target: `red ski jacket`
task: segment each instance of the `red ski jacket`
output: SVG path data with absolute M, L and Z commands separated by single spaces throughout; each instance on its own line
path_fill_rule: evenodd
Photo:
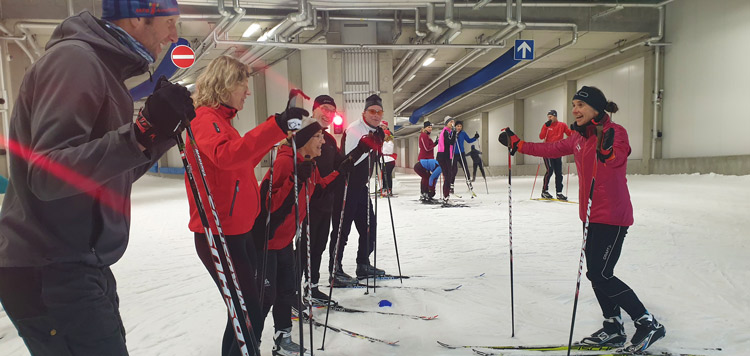
M 419 160 L 424 159 L 435 159 L 434 150 L 435 144 L 430 138 L 429 134 L 426 132 L 421 132 L 419 140 L 419 149 L 418 158 Z
M 285 248 L 293 241 L 296 231 L 296 214 L 293 206 L 294 184 L 294 164 L 292 147 L 287 145 L 281 145 L 274 163 L 274 172 L 272 190 L 272 202 L 270 210 L 273 214 L 282 209 L 286 215 L 280 225 L 275 230 L 267 245 L 270 250 L 279 250 Z M 318 184 L 324 189 L 339 176 L 339 172 L 335 170 L 325 177 L 321 177 L 318 169 L 315 165 L 310 177 L 305 184 L 298 184 L 298 198 L 300 221 L 304 220 L 306 216 L 306 202 L 313 194 Z M 297 157 L 297 163 L 303 162 L 303 158 L 298 152 Z M 267 181 L 270 175 L 270 171 L 265 174 L 263 181 Z M 307 196 L 305 189 L 307 184 Z M 288 199 L 291 193 L 291 200 Z
M 539 137 L 541 139 L 545 142 L 550 143 L 559 141 L 563 139 L 564 135 L 571 136 L 572 132 L 570 128 L 563 122 L 558 121 L 552 124 L 548 127 L 543 123 Z
M 581 221 L 585 221 L 587 208 L 593 173 L 594 165 L 598 165 L 591 211 L 590 222 L 620 226 L 631 226 L 633 222 L 633 210 L 630 199 L 626 178 L 627 158 L 631 152 L 627 132 L 623 127 L 612 122 L 607 114 L 603 120 L 603 128 L 605 132 L 611 128 L 615 130 L 614 145 L 614 157 L 605 163 L 600 162 L 596 156 L 596 144 L 597 140 L 594 125 L 588 126 L 585 137 L 577 132 L 565 140 L 552 143 L 538 143 L 524 142 L 519 151 L 524 154 L 548 158 L 553 158 L 573 154 L 579 175 L 579 213 Z
M 260 210 L 260 198 L 258 182 L 253 170 L 272 147 L 287 135 L 276 124 L 273 116 L 243 136 L 231 125 L 231 120 L 236 114 L 237 110 L 220 104 L 218 108 L 202 107 L 196 108 L 196 117 L 190 122 L 206 174 L 206 179 L 225 235 L 239 235 L 250 231 Z M 200 171 L 196 163 L 193 151 L 193 143 L 188 137 L 186 144 L 186 154 L 196 181 L 212 232 L 217 234 L 214 218 L 201 179 Z M 193 232 L 205 233 L 186 174 L 185 181 L 189 203 L 190 215 L 189 229 Z

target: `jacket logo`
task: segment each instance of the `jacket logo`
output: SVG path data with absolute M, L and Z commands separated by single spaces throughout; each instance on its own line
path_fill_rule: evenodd
M 577 144 L 576 147 L 577 150 L 580 151 L 581 151 L 581 149 L 580 144 Z
M 217 133 L 220 133 L 220 130 L 217 124 L 218 123 L 213 123 L 213 125 Z
M 577 95 L 585 98 L 589 97 L 589 94 L 588 93 L 583 91 L 580 91 L 575 94 Z

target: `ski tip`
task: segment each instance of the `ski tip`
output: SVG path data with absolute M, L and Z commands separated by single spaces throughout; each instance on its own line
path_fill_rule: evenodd
M 435 341 L 441 346 L 450 349 L 456 349 L 459 348 L 442 342 L 440 341 Z

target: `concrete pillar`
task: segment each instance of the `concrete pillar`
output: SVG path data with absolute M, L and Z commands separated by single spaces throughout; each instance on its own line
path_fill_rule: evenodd
M 393 87 L 393 54 L 391 50 L 385 51 L 378 51 L 378 87 L 380 92 L 379 96 L 383 99 L 383 111 L 384 109 L 383 120 L 388 121 L 390 129 L 394 127 L 394 118 Z
M 255 112 L 254 114 L 256 126 L 264 122 L 268 118 L 268 114 L 266 92 L 266 78 L 265 71 L 261 71 L 253 76 L 253 85 L 251 99 L 254 100 L 255 108 Z M 262 177 L 263 168 L 270 167 L 270 154 L 267 154 L 260 163 L 260 165 L 255 168 L 256 177 Z
M 575 121 L 572 115 L 572 110 L 573 106 L 572 103 L 572 99 L 578 89 L 576 80 L 569 80 L 565 82 L 566 100 L 566 106 L 567 114 L 564 116 L 569 119 L 567 119 L 566 124 L 569 125 Z M 573 155 L 568 155 L 570 156 L 565 156 L 563 161 L 569 163 L 574 162 L 575 160 Z
M 289 82 L 290 90 L 293 86 L 293 88 L 302 88 L 302 79 L 301 56 L 301 51 L 297 51 L 288 57 L 287 62 L 287 79 Z
M 513 101 L 514 111 L 514 117 L 512 129 L 518 137 L 525 137 L 524 130 L 524 99 L 516 99 Z M 514 156 L 515 160 L 514 164 L 519 166 L 524 164 L 524 154 L 518 154 Z

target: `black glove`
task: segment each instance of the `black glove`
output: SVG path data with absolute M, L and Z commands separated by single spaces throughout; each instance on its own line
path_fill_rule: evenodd
M 498 138 L 498 141 L 505 146 L 510 148 L 510 155 L 514 155 L 518 149 L 522 146 L 524 142 L 517 137 L 513 131 L 508 128 L 504 128 Z
M 301 122 L 303 117 L 309 116 L 309 112 L 302 108 L 291 107 L 286 109 L 283 113 L 277 114 L 275 116 L 275 120 L 277 124 L 283 132 L 291 131 L 295 131 L 301 129 Z
M 366 151 L 363 151 L 363 153 L 371 150 L 381 153 L 383 142 L 382 130 L 379 131 L 381 132 L 379 135 L 378 131 L 369 133 L 368 135 L 362 137 L 359 142 L 357 148 L 358 149 L 362 150 L 362 148 L 366 147 Z M 361 148 L 359 147 L 365 145 Z
M 353 168 L 355 160 L 353 156 L 349 155 L 340 163 L 337 169 L 338 172 L 343 175 L 349 173 Z
M 434 144 L 436 147 L 439 143 L 439 134 L 438 137 L 437 136 L 434 142 Z
M 610 160 L 614 159 L 614 152 L 613 148 L 614 138 L 614 128 L 611 128 L 603 133 L 602 139 L 599 146 L 597 150 L 597 157 L 601 162 L 605 163 Z
M 164 75 L 158 79 L 155 91 L 148 97 L 135 122 L 135 132 L 137 141 L 144 147 L 149 148 L 155 143 L 170 139 L 182 132 L 186 126 L 196 116 L 190 93 L 185 87 L 169 82 Z
M 297 163 L 297 172 L 298 182 L 304 182 L 308 180 L 311 176 L 314 166 L 314 162 L 311 160 L 305 160 Z
M 476 133 L 475 131 L 475 135 L 473 137 L 474 139 L 478 139 L 480 136 L 477 131 Z
M 549 120 L 545 122 L 545 126 L 547 127 L 551 127 L 550 126 L 552 122 L 552 120 Z
M 382 146 L 382 142 L 384 142 L 385 137 L 385 133 L 383 129 L 379 126 L 378 126 L 373 134 L 374 137 L 379 140 L 381 146 Z

